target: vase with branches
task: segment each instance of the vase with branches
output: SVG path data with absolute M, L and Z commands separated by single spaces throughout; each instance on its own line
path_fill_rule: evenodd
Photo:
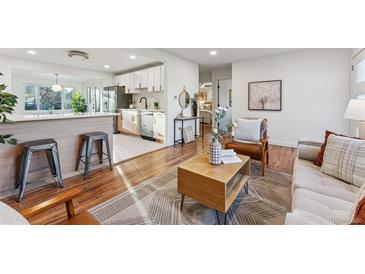
M 12 121 L 8 119 L 7 115 L 12 113 L 14 112 L 14 108 L 17 103 L 17 99 L 18 97 L 8 92 L 4 92 L 7 86 L 4 84 L 0 84 L 0 123 L 3 124 L 7 124 L 12 123 Z M 0 143 L 3 144 L 8 144 L 13 145 L 17 144 L 17 139 L 13 138 L 11 134 L 4 134 L 0 131 Z M 0 71 L 0 76 L 4 76 L 3 75 Z
M 209 163 L 216 165 L 222 164 L 221 163 L 221 158 L 222 146 L 220 142 L 218 141 L 222 138 L 221 136 L 224 131 L 220 129 L 219 128 L 219 124 L 221 119 L 224 118 L 228 109 L 223 107 L 219 107 L 215 109 L 215 115 L 214 122 L 212 130 L 212 141 L 209 148 Z

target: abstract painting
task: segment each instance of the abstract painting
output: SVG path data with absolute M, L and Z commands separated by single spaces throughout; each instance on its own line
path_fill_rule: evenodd
M 270 81 L 248 82 L 248 109 L 251 110 L 274 111 L 281 111 L 282 107 L 282 80 L 270 80 Z

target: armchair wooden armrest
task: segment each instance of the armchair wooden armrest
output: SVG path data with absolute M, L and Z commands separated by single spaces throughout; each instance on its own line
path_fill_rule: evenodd
M 268 143 L 269 137 L 264 137 L 260 139 L 260 142 L 263 144 Z
M 222 140 L 222 146 L 224 150 L 225 146 L 225 145 L 233 141 L 234 137 L 233 137 L 232 133 L 227 133 L 222 135 L 221 134 Z
M 49 200 L 43 202 L 39 204 L 24 210 L 20 213 L 26 218 L 30 218 L 41 213 L 46 211 L 59 205 L 65 203 L 66 205 L 67 212 L 68 218 L 71 218 L 75 216 L 75 211 L 73 205 L 72 199 L 76 197 L 81 193 L 80 189 L 75 188 L 64 192 Z

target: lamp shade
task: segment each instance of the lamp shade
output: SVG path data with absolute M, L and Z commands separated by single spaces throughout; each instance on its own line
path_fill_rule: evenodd
M 365 100 L 355 99 L 351 99 L 348 104 L 344 117 L 347 119 L 361 121 L 365 120 Z

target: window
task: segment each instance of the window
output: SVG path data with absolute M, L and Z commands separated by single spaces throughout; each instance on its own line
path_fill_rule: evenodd
M 36 103 L 37 95 L 37 91 L 36 86 L 32 85 L 26 85 L 25 88 L 25 110 L 37 110 L 37 101 Z
M 357 66 L 357 82 L 359 83 L 365 81 L 365 59 L 364 59 L 358 63 Z
M 75 88 L 65 87 L 63 89 L 64 100 L 63 98 L 63 108 L 67 110 L 71 109 L 72 108 L 71 104 L 72 100 L 72 97 L 75 92 Z
M 72 97 L 76 89 L 72 87 L 64 87 L 61 92 L 54 92 L 51 88 L 51 86 L 40 85 L 36 84 L 25 84 L 25 105 L 24 109 L 27 111 L 35 111 L 40 110 L 38 111 L 55 110 L 71 110 L 71 105 Z
M 40 105 L 39 110 L 61 110 L 62 108 L 62 101 L 61 92 L 56 92 L 52 91 L 51 87 L 47 86 L 39 86 L 39 91 Z

